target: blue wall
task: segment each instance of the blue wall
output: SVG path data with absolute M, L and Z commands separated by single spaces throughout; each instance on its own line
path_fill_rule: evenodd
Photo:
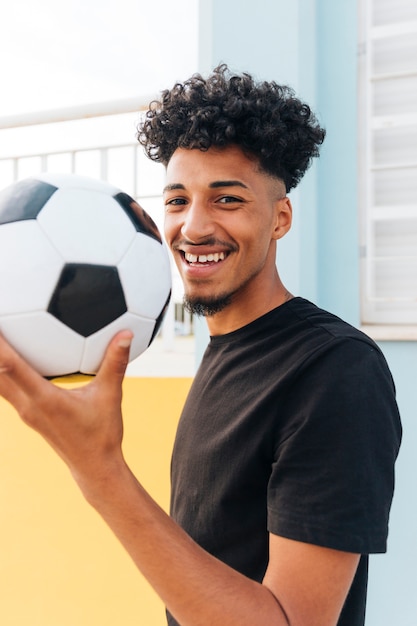
M 316 74 L 317 78 L 318 108 L 324 120 L 327 131 L 327 135 L 318 167 L 318 220 L 319 234 L 317 252 L 320 279 L 317 299 L 323 307 L 329 309 L 355 324 L 359 323 L 358 228 L 357 205 L 357 121 L 356 114 L 357 68 L 356 46 L 357 28 L 356 3 L 348 0 L 340 2 L 325 1 L 317 2 L 317 21 L 320 33 L 318 37 Z
M 319 160 L 308 173 L 297 190 L 292 195 L 294 222 L 292 230 L 282 242 L 278 251 L 278 265 L 281 275 L 289 289 L 334 312 L 355 325 L 359 325 L 359 274 L 357 194 L 357 2 L 350 0 L 200 0 L 200 70 L 205 73 L 220 62 L 227 62 L 232 69 L 249 71 L 261 79 L 273 80 L 291 85 L 302 98 L 309 102 L 327 129 L 327 137 Z M 398 400 L 404 424 L 404 442 L 397 468 L 397 488 L 392 511 L 388 555 L 372 557 L 367 620 L 367 626 L 417 626 L 417 604 L 415 564 L 417 560 L 417 490 L 414 484 L 417 473 L 417 427 L 415 417 L 415 381 L 417 369 L 417 342 L 383 342 L 381 346 L 392 369 L 398 392 Z M 201 351 L 207 340 L 207 334 L 200 326 L 197 341 Z

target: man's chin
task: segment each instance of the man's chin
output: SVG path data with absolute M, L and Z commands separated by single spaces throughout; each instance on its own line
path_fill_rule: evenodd
M 207 317 L 212 316 L 224 310 L 231 302 L 231 295 L 228 295 L 216 298 L 206 299 L 195 297 L 195 298 L 185 295 L 183 301 L 184 306 L 187 311 L 192 314 L 203 317 Z

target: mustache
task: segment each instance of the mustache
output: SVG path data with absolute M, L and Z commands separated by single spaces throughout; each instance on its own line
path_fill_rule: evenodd
M 204 247 L 202 246 L 211 247 L 217 247 L 223 250 L 232 252 L 236 252 L 238 249 L 237 245 L 229 241 L 225 241 L 212 237 L 208 237 L 197 242 L 183 238 L 176 241 L 171 246 L 173 250 L 181 250 L 186 247 Z

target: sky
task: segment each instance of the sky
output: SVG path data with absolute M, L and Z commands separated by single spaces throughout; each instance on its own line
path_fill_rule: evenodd
M 140 0 L 33 0 L 14 0 L 9 3 L 3 3 L 0 12 L 0 116 L 64 107 L 73 105 L 154 93 L 172 84 L 175 80 L 185 78 L 196 70 L 197 44 L 197 0 L 159 0 L 155 2 Z

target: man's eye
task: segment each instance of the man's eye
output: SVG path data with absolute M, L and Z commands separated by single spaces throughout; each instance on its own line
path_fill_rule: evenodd
M 238 198 L 233 196 L 224 196 L 220 198 L 218 202 L 223 204 L 232 203 L 237 203 L 242 201 Z
M 184 198 L 173 198 L 165 200 L 165 204 L 167 206 L 179 206 L 185 204 L 185 202 L 186 202 Z

